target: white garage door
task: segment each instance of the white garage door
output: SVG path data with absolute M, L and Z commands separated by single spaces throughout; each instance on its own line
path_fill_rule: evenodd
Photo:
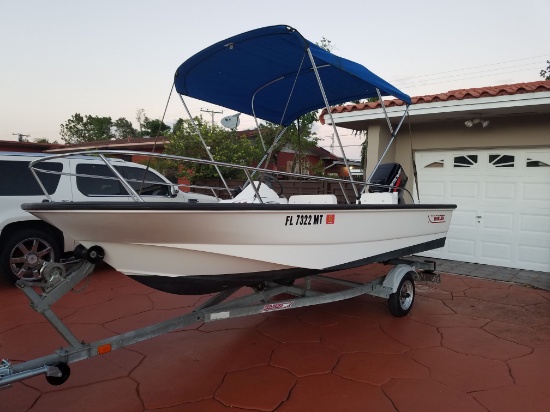
M 453 216 L 445 247 L 423 254 L 426 256 L 532 270 L 550 272 L 550 148 L 540 149 L 510 150 L 462 150 L 438 152 L 426 151 L 416 152 L 416 160 L 421 203 L 455 203 L 458 207 Z

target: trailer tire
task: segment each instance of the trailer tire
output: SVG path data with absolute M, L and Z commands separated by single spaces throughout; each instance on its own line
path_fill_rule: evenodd
M 391 313 L 396 317 L 404 317 L 409 313 L 413 305 L 415 292 L 414 280 L 411 272 L 405 274 L 401 280 L 395 293 L 391 294 L 388 299 L 388 305 Z

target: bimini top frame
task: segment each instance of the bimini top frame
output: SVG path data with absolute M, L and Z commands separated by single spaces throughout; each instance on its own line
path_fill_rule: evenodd
M 328 115 L 332 118 L 330 106 L 372 97 L 393 96 L 405 102 L 407 108 L 397 128 L 394 132 L 387 120 L 394 138 L 406 115 L 411 98 L 360 64 L 332 54 L 306 39 L 295 29 L 286 25 L 277 25 L 249 31 L 221 41 L 197 53 L 179 66 L 174 77 L 174 85 L 185 106 L 182 96 L 192 97 L 253 116 L 257 122 L 258 118 L 287 127 L 302 115 L 323 108 L 327 109 Z M 345 164 L 349 166 L 338 132 L 332 120 L 333 127 Z

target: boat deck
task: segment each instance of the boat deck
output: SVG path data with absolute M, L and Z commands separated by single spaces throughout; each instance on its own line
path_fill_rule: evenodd
M 194 411 L 251 410 L 270 411 L 333 410 L 420 411 L 462 410 L 475 411 L 543 411 L 550 402 L 550 388 L 547 383 L 547 366 L 550 362 L 550 291 L 469 276 L 442 274 L 441 285 L 417 284 L 417 293 L 412 313 L 403 319 L 391 316 L 384 300 L 366 296 L 329 304 L 201 324 L 168 334 L 71 365 L 72 375 L 64 385 L 56 387 L 48 385 L 43 376 L 28 379 L 0 392 L 0 410 L 13 411 Z M 89 341 L 103 338 L 186 313 L 204 301 L 205 297 L 170 295 L 150 289 L 103 265 L 96 270 L 86 288 L 79 293 L 69 293 L 53 307 L 76 335 Z M 16 361 L 42 356 L 65 344 L 42 317 L 29 308 L 25 294 L 3 282 L 0 286 L 0 357 Z M 387 273 L 388 266 L 373 264 L 357 269 L 342 271 L 338 276 L 364 282 Z

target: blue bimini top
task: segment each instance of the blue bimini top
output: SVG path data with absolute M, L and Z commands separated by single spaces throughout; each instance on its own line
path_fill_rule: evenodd
M 278 25 L 249 31 L 219 42 L 199 52 L 180 65 L 175 74 L 175 87 L 178 93 L 263 119 L 270 122 L 287 126 L 303 114 L 326 107 L 307 49 L 311 51 L 325 93 L 330 106 L 378 96 L 376 89 L 383 95 L 393 96 L 407 103 L 411 103 L 410 97 L 370 71 L 362 65 L 330 53 L 304 38 L 297 30 L 285 25 Z

